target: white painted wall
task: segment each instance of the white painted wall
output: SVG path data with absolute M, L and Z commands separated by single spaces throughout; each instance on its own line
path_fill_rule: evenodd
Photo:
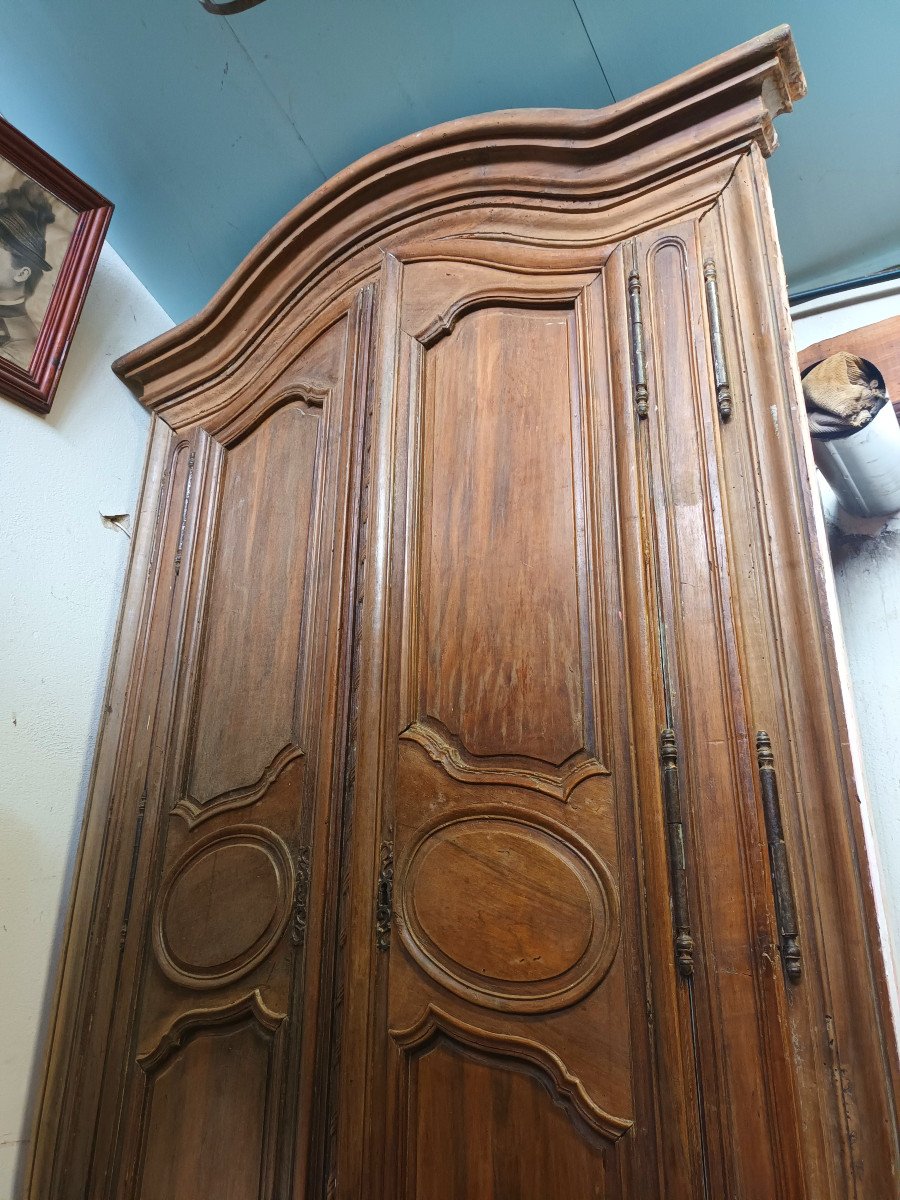
M 101 514 L 133 513 L 143 465 L 149 417 L 109 369 L 113 358 L 169 328 L 172 322 L 116 254 L 107 246 L 103 251 L 50 415 L 44 418 L 0 398 L 0 858 L 0 1200 L 17 1196 L 25 1159 L 60 940 L 129 545 L 127 534 L 102 522 Z
M 888 938 L 892 946 L 894 963 L 900 963 L 900 517 L 859 519 L 843 514 L 827 484 L 821 481 L 835 586 L 854 699 Z M 894 281 L 804 306 L 794 311 L 794 336 L 798 351 L 816 342 L 900 314 L 900 284 Z

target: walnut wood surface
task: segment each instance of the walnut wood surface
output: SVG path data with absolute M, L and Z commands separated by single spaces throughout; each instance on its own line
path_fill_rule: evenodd
M 202 315 L 122 361 L 118 368 L 157 416 L 69 937 L 31 1182 L 33 1200 L 292 1197 L 298 1200 L 696 1200 L 860 1200 L 891 1195 L 896 1171 L 895 1052 L 821 581 L 803 429 L 762 155 L 773 148 L 771 122 L 804 88 L 788 32 L 782 29 L 603 113 L 508 113 L 454 123 L 387 148 L 340 175 L 279 225 Z M 753 741 L 760 727 L 772 737 L 804 961 L 799 983 L 783 972 Z M 670 726 L 679 766 L 682 840 L 668 838 L 657 744 Z M 670 855 L 678 855 L 694 942 L 692 975 L 675 964 Z M 641 279 L 648 411 L 635 409 L 628 279 Z M 704 278 L 714 261 L 721 323 L 713 348 Z M 727 422 L 716 404 L 723 354 L 733 402 Z

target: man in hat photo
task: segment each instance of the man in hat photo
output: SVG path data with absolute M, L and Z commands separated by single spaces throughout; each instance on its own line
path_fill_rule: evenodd
M 35 182 L 28 180 L 19 186 L 0 193 L 0 355 L 27 370 L 36 344 L 39 328 L 27 310 L 27 305 L 44 274 L 53 269 L 47 260 L 46 229 L 55 219 L 48 194 Z

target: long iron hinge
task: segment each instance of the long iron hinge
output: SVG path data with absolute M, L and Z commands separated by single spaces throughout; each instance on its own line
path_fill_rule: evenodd
M 380 847 L 380 865 L 376 893 L 376 929 L 375 936 L 376 946 L 379 951 L 388 951 L 390 943 L 392 916 L 394 866 L 393 865 L 393 843 L 385 840 Z
M 770 738 L 766 732 L 758 731 L 756 737 L 757 758 L 776 912 L 784 970 L 790 981 L 796 983 L 800 980 L 802 966 L 797 915 L 781 817 L 777 781 Z
M 628 284 L 634 400 L 638 417 L 644 420 L 648 414 L 648 391 L 641 296 L 641 283 L 638 271 L 634 268 L 628 275 Z
M 679 974 L 684 978 L 692 977 L 694 944 L 691 928 L 687 891 L 685 855 L 675 732 L 670 727 L 661 731 L 659 744 L 662 773 L 663 792 L 671 887 L 675 959 Z
M 716 267 L 714 261 L 710 259 L 704 262 L 704 278 L 710 329 L 710 334 L 717 407 L 722 420 L 728 420 L 732 414 L 732 394 L 728 376 L 718 292 Z

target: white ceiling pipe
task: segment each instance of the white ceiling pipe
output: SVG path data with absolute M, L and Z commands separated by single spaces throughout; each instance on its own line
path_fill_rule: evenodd
M 889 400 L 867 426 L 845 437 L 826 439 L 811 437 L 816 465 L 831 487 L 843 509 L 854 515 L 863 517 L 885 515 L 900 511 L 900 424 Z

